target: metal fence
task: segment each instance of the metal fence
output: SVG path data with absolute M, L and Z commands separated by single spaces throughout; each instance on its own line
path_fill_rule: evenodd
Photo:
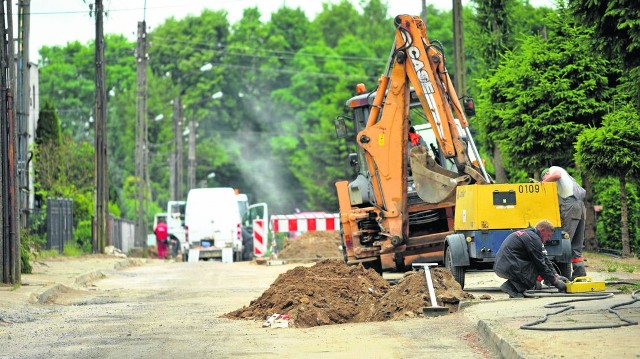
M 65 244 L 73 241 L 73 201 L 70 199 L 65 199 L 61 198 L 57 199 L 47 198 L 47 240 L 45 248 L 49 250 L 56 250 L 60 253 L 63 252 Z
M 132 221 L 114 217 L 110 215 L 108 222 L 108 243 L 121 250 L 126 254 L 134 247 L 135 233 L 136 224 Z

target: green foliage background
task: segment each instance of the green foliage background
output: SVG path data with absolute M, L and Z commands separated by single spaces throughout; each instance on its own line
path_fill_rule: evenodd
M 621 229 L 620 214 L 620 191 L 619 180 L 612 178 L 600 180 L 596 187 L 598 202 L 602 207 L 602 211 L 598 215 L 598 226 L 596 232 L 597 239 L 601 247 L 618 250 L 622 249 L 620 238 Z M 637 230 L 640 223 L 640 198 L 638 194 L 637 186 L 626 184 L 629 209 L 629 229 L 630 245 L 633 252 L 637 254 L 640 244 L 640 231 Z
M 333 4 L 323 4 L 323 10 L 312 20 L 301 10 L 282 6 L 265 21 L 257 8 L 246 8 L 240 21 L 230 24 L 227 12 L 208 10 L 181 19 L 171 18 L 149 32 L 148 112 L 151 204 L 149 219 L 166 207 L 169 196 L 169 159 L 173 144 L 173 101 L 180 96 L 185 122 L 194 121 L 198 124 L 196 182 L 207 187 L 230 186 L 248 194 L 251 202 L 268 202 L 272 214 L 288 214 L 298 210 L 338 212 L 334 182 L 352 176 L 345 159 L 351 148 L 336 139 L 332 119 L 346 112 L 345 104 L 359 82 L 374 90 L 386 64 L 395 33 L 392 19 L 383 0 L 363 0 L 357 4 L 346 0 Z M 468 93 L 476 99 L 477 118 L 470 119 L 482 154 L 492 154 L 496 144 L 503 150 L 509 182 L 524 181 L 546 165 L 557 164 L 575 171 L 574 157 L 577 138 L 586 127 L 599 128 L 604 115 L 616 107 L 615 93 L 627 93 L 625 100 L 639 99 L 637 81 L 621 81 L 621 74 L 639 73 L 631 57 L 605 57 L 593 50 L 595 34 L 602 34 L 603 28 L 582 26 L 578 9 L 593 3 L 589 0 L 559 2 L 556 9 L 532 7 L 526 0 L 473 0 L 464 10 Z M 65 161 L 64 175 L 39 188 L 43 195 L 73 196 L 77 222 L 76 239 L 86 249 L 92 211 L 93 149 L 94 44 L 73 42 L 66 45 L 40 48 L 40 96 L 43 107 L 47 100 L 58 110 L 62 142 L 60 152 Z M 136 44 L 119 35 L 108 34 L 105 38 L 106 77 L 108 93 L 108 139 L 111 210 L 130 220 L 135 217 L 135 87 L 136 65 L 134 54 Z M 427 6 L 427 32 L 430 40 L 438 40 L 444 45 L 446 64 L 453 77 L 452 13 Z M 638 51 L 640 41 L 631 30 L 631 36 L 616 43 L 617 48 Z M 615 203 L 615 193 L 604 190 L 596 196 L 600 203 Z M 635 31 L 638 21 L 631 18 L 627 24 Z M 486 156 L 489 169 L 494 169 L 491 156 Z M 631 15 L 637 6 L 616 0 L 631 8 Z M 204 64 L 212 64 L 208 71 L 202 71 Z M 628 184 L 637 190 L 637 181 Z

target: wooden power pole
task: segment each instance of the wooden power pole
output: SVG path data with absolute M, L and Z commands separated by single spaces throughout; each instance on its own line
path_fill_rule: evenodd
M 1 214 L 0 219 L 0 253 L 2 282 L 9 284 L 19 284 L 21 280 L 21 267 L 19 225 L 19 210 L 18 185 L 16 177 L 18 156 L 16 148 L 17 142 L 17 131 L 15 111 L 13 104 L 13 95 L 11 91 L 16 88 L 13 37 L 12 7 L 10 1 L 2 0 L 0 5 L 0 188 L 0 210 Z
M 197 123 L 193 120 L 188 123 L 189 128 L 188 167 L 188 190 L 195 188 L 196 184 L 196 132 Z
M 428 29 L 427 18 L 427 9 L 426 0 L 422 0 L 421 13 L 421 17 L 425 25 Z
M 182 129 L 182 108 L 181 95 L 175 98 L 173 106 L 174 136 L 174 151 L 172 155 L 172 170 L 173 184 L 171 194 L 172 192 L 172 200 L 182 200 L 183 196 L 182 192 L 183 176 L 183 158 L 182 154 L 183 150 Z
M 135 246 L 146 248 L 146 236 L 148 228 L 148 186 L 146 181 L 148 170 L 148 153 L 147 104 L 147 67 L 148 61 L 147 50 L 146 21 L 138 22 L 138 35 L 136 51 L 137 72 L 136 113 L 136 141 L 135 162 L 136 166 L 135 173 L 136 177 L 137 211 Z
M 466 86 L 466 70 L 464 50 L 463 18 L 462 11 L 462 5 L 461 0 L 453 0 L 453 24 L 454 46 L 454 63 L 455 73 L 454 84 L 458 97 L 462 97 L 467 95 Z
M 107 233 L 108 213 L 108 203 L 109 199 L 108 186 L 107 137 L 106 127 L 107 123 L 107 110 L 106 112 L 107 101 L 105 83 L 104 43 L 103 24 L 103 7 L 102 0 L 96 0 L 95 5 L 96 27 L 95 50 L 95 63 L 96 67 L 95 88 L 95 103 L 94 107 L 95 127 L 95 131 L 94 135 L 95 139 L 95 176 L 94 180 L 95 184 L 95 225 L 94 250 L 99 253 L 103 252 L 108 240 Z
M 19 0 L 19 21 L 18 61 L 19 65 L 18 78 L 19 83 L 17 88 L 19 95 L 17 101 L 18 113 L 18 173 L 19 177 L 18 182 L 19 188 L 20 210 L 20 223 L 22 228 L 27 228 L 28 224 L 29 207 L 29 167 L 28 154 L 29 150 L 28 146 L 29 136 L 29 111 L 31 96 L 30 90 L 29 57 L 30 10 L 30 0 Z

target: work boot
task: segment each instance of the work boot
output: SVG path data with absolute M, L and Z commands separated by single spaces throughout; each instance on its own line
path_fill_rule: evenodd
M 572 264 L 572 270 L 573 268 L 571 279 L 571 281 L 578 277 L 583 277 L 587 275 L 585 269 L 584 262 L 577 262 Z
M 518 292 L 514 285 L 508 280 L 507 279 L 500 287 L 501 290 L 509 295 L 510 298 L 524 298 L 524 296 L 522 293 Z

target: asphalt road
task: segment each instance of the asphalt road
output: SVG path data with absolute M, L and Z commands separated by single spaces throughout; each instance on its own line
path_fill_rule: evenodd
M 69 263 L 48 263 L 47 276 L 30 278 L 34 284 L 15 291 L 0 290 L 0 358 L 184 358 L 499 358 L 608 357 L 637 358 L 640 351 L 640 329 L 637 325 L 611 329 L 548 331 L 522 330 L 519 326 L 540 318 L 550 310 L 543 307 L 559 298 L 509 299 L 495 288 L 502 282 L 491 272 L 468 272 L 467 289 L 477 296 L 487 294 L 492 298 L 466 306 L 459 312 L 436 318 L 409 318 L 395 321 L 326 326 L 305 329 L 287 328 L 263 328 L 261 322 L 224 319 L 221 315 L 248 304 L 268 288 L 280 274 L 298 265 L 266 266 L 247 263 L 225 263 L 215 262 L 177 263 L 152 260 L 145 264 L 116 270 L 102 269 L 95 275 L 98 264 L 74 267 Z M 612 299 L 581 303 L 577 309 L 553 318 L 550 323 L 556 326 L 621 322 L 605 309 L 612 303 L 629 301 L 629 295 L 617 295 Z M 626 317 L 640 320 L 640 303 L 619 311 Z M 66 284 L 43 296 L 45 288 L 51 288 L 56 281 Z M 39 281 L 48 281 L 42 288 L 35 288 Z M 46 302 L 31 303 L 37 297 Z

